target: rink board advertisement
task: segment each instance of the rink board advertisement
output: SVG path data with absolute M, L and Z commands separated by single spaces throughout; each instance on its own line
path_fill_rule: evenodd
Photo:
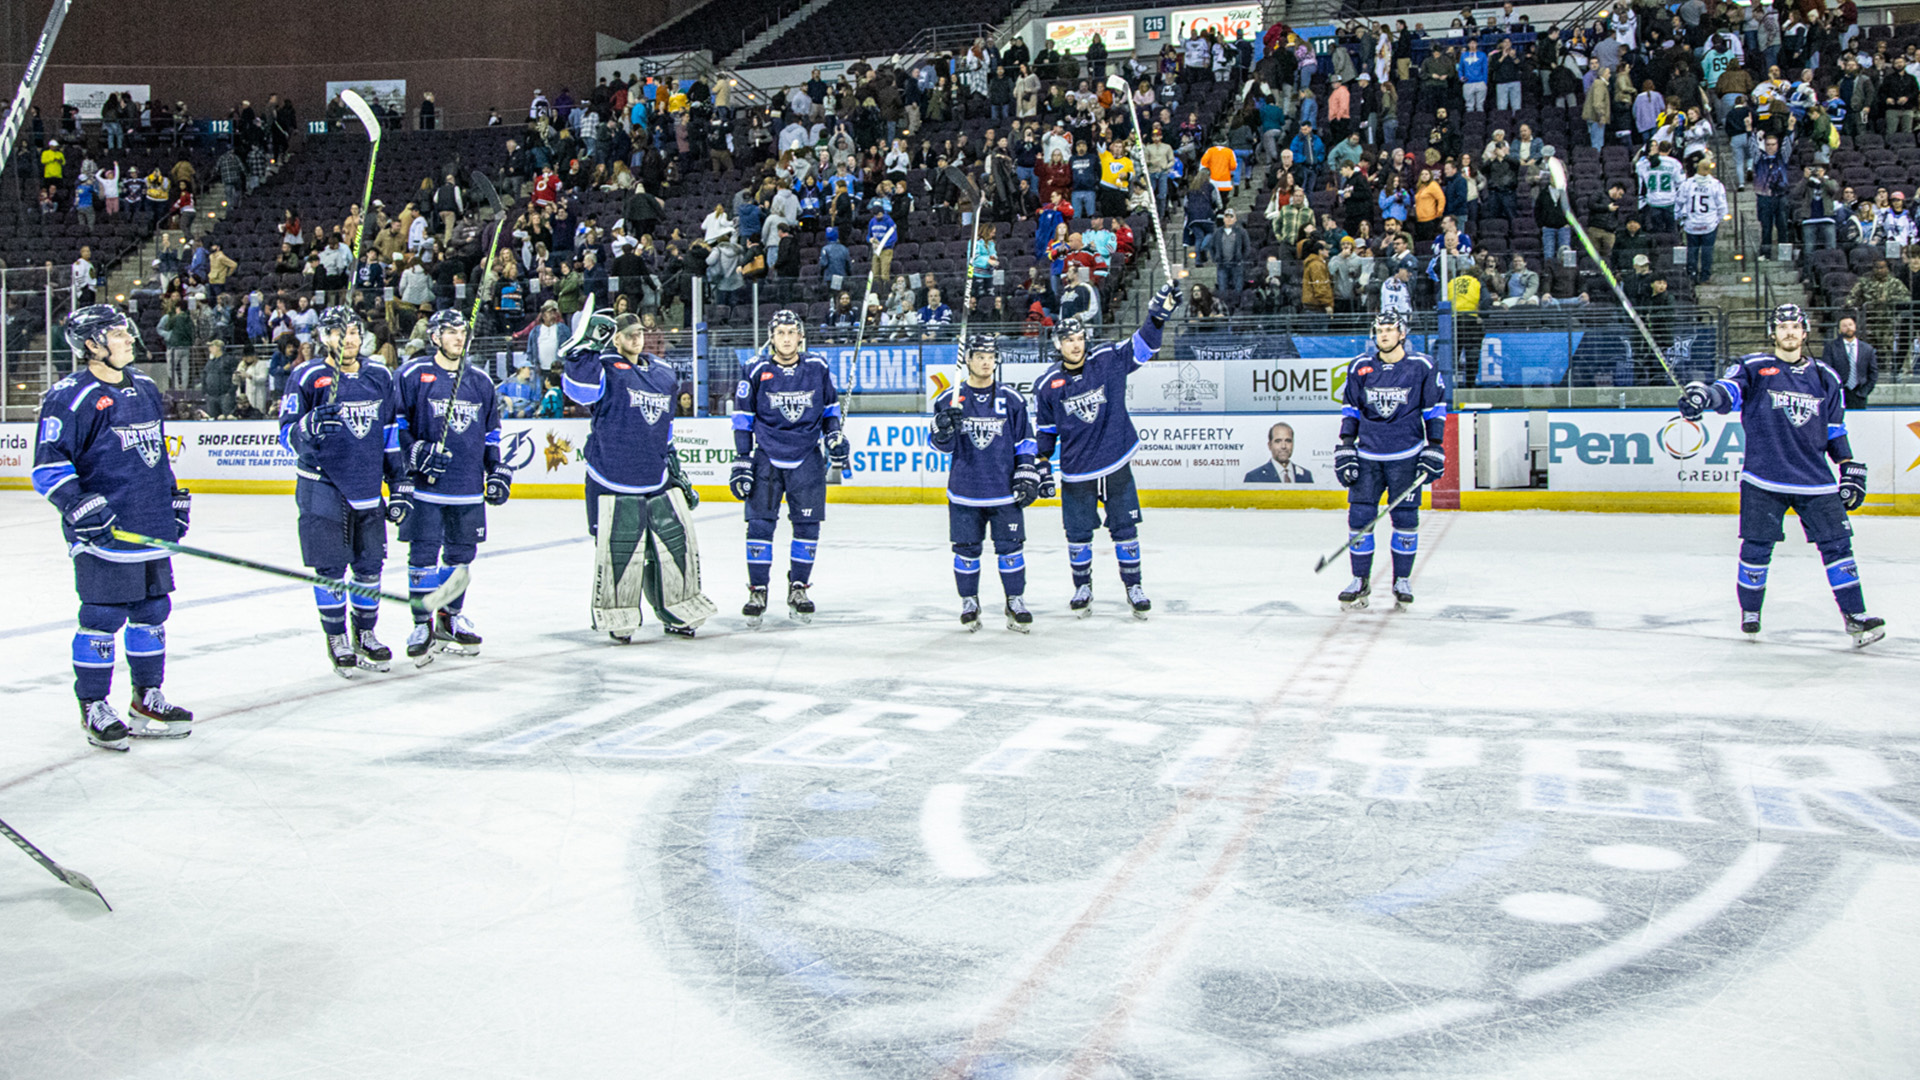
M 1309 411 L 1337 412 L 1351 354 L 1330 358 L 1259 359 L 1248 355 L 1224 356 L 1219 353 L 1232 351 L 1195 349 L 1191 359 L 1170 359 L 1148 363 L 1127 379 L 1127 406 L 1138 420 L 1145 421 L 1143 414 L 1287 413 Z M 1032 409 L 1034 385 L 1052 365 L 1048 362 L 1002 360 L 1000 380 L 1019 389 Z M 922 389 L 929 400 L 952 385 L 959 372 L 952 362 L 949 346 L 949 363 L 927 365 Z

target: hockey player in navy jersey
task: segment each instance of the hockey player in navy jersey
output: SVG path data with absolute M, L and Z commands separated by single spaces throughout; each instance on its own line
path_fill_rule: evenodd
M 1438 478 L 1445 470 L 1445 383 L 1430 357 L 1407 350 L 1407 318 L 1399 313 L 1381 313 L 1373 322 L 1374 349 L 1351 360 L 1343 392 L 1340 441 L 1334 456 L 1336 478 L 1349 490 L 1349 526 L 1351 530 L 1372 529 L 1381 499 Z M 1419 494 L 1417 489 L 1388 511 L 1392 526 L 1393 593 L 1399 610 L 1413 603 L 1410 578 L 1418 546 Z M 1375 545 L 1371 531 L 1351 545 L 1350 558 L 1353 579 L 1338 599 L 1348 610 L 1367 607 Z
M 997 343 L 991 335 L 975 335 L 962 345 L 967 351 L 967 379 L 936 396 L 933 404 L 932 445 L 951 456 L 948 488 L 950 539 L 955 554 L 954 573 L 962 604 L 960 621 L 971 633 L 980 627 L 979 583 L 984 540 L 990 531 L 1005 595 L 1005 612 L 1008 629 L 1028 633 L 1033 619 L 1023 600 L 1025 579 L 1023 510 L 1040 496 L 1042 477 L 1035 463 L 1036 439 L 1024 400 L 1016 389 L 998 382 Z
M 501 418 L 494 382 L 483 369 L 463 359 L 469 330 L 466 318 L 455 309 L 434 312 L 428 323 L 433 353 L 405 364 L 397 374 L 401 449 L 413 491 L 395 495 L 388 514 L 400 527 L 400 539 L 409 543 L 409 586 L 411 594 L 422 597 L 443 583 L 453 566 L 471 563 L 486 535 L 485 505 L 503 505 L 509 497 L 512 474 L 500 457 Z M 462 612 L 465 593 L 435 615 L 416 610 L 406 652 L 418 667 L 431 662 L 434 650 L 460 655 L 477 655 L 482 638 Z
M 400 453 L 397 394 L 393 374 L 381 364 L 361 361 L 362 322 L 352 308 L 339 304 L 324 311 L 316 328 L 323 355 L 295 370 L 285 393 L 280 414 L 281 443 L 296 457 L 296 504 L 303 563 L 324 577 L 343 579 L 350 569 L 354 583 L 378 589 L 386 553 L 386 522 L 382 482 L 390 484 L 398 497 L 406 497 L 408 484 Z M 379 601 L 316 585 L 314 595 L 334 672 L 349 680 L 363 670 L 388 671 L 392 653 L 375 635 Z
M 564 392 L 570 399 L 592 409 L 591 431 L 585 447 L 585 496 L 588 531 L 596 540 L 595 592 L 591 608 L 594 627 L 627 644 L 641 623 L 641 595 L 651 602 L 667 633 L 691 638 L 712 607 L 700 596 L 701 612 L 681 608 L 682 586 L 690 574 L 692 595 L 698 595 L 697 544 L 687 512 L 700 501 L 675 452 L 673 438 L 674 399 L 679 390 L 680 376 L 663 358 L 643 352 L 646 330 L 637 316 L 603 311 L 583 317 L 574 335 L 562 347 Z
M 1783 518 L 1787 509 L 1795 510 L 1807 539 L 1818 547 L 1847 632 L 1860 647 L 1884 637 L 1884 619 L 1867 616 L 1847 516 L 1865 501 L 1868 468 L 1852 458 L 1842 400 L 1843 382 L 1834 370 L 1803 353 L 1810 326 L 1803 309 L 1788 303 L 1773 309 L 1768 322 L 1773 351 L 1745 355 L 1712 384 L 1694 382 L 1685 387 L 1678 407 L 1685 418 L 1696 421 L 1707 411 L 1740 414 L 1746 436 L 1740 491 L 1740 549 L 1737 584 L 1743 632 L 1758 633 L 1773 546 L 1784 539 Z M 1837 482 L 1827 459 L 1839 466 Z
M 1092 614 L 1092 535 L 1103 522 L 1114 543 L 1117 563 L 1130 608 L 1137 618 L 1146 619 L 1152 606 L 1142 586 L 1138 529 L 1142 514 L 1130 463 L 1140 441 L 1126 407 L 1126 378 L 1151 360 L 1160 347 L 1164 324 L 1183 300 L 1177 285 L 1163 284 L 1149 303 L 1147 320 L 1127 342 L 1093 344 L 1082 320 L 1067 317 L 1053 333 L 1060 359 L 1035 385 L 1038 466 L 1042 476 L 1042 497 L 1050 497 L 1055 490 L 1050 461 L 1057 441 L 1060 451 L 1060 494 L 1074 590 L 1069 607 L 1082 619 Z
M 850 447 L 844 435 L 837 392 L 825 357 L 805 349 L 804 324 L 796 313 L 782 309 L 770 319 L 767 351 L 746 367 L 735 390 L 732 419 L 736 451 L 729 483 L 732 493 L 746 504 L 749 598 L 742 611 L 751 626 L 759 626 L 767 606 L 775 528 L 784 496 L 792 532 L 787 601 L 791 618 L 807 623 L 816 609 L 808 594 L 820 528 L 826 512 L 826 479 L 828 464 L 845 472 L 850 465 Z
M 72 312 L 64 321 L 64 337 L 75 358 L 86 366 L 53 385 L 42 398 L 32 478 L 35 489 L 59 510 L 81 605 L 71 655 L 83 729 L 93 746 L 126 752 L 130 738 L 178 738 L 191 734 L 192 714 L 168 702 L 161 690 L 165 664 L 165 624 L 174 583 L 167 551 L 121 542 L 112 535 L 116 527 L 170 542 L 185 535 L 190 513 L 190 493 L 176 485 L 165 443 L 163 396 L 154 382 L 130 367 L 135 357 L 135 331 L 126 316 L 111 305 L 91 305 Z M 110 704 L 116 637 L 122 626 L 133 691 L 128 717 L 123 720 Z

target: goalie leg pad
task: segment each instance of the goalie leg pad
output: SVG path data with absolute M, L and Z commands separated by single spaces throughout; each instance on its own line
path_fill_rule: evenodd
M 598 494 L 593 602 L 591 606 L 593 630 L 629 635 L 641 626 L 642 573 L 648 529 L 648 497 L 636 495 Z
M 684 496 L 678 489 L 670 488 L 666 492 L 648 500 L 649 525 L 648 560 L 643 586 L 648 600 L 662 620 L 670 626 L 697 628 L 717 612 L 717 608 L 701 591 L 698 544 Z

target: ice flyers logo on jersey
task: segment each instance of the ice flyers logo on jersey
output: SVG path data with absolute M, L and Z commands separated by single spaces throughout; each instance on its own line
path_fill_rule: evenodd
M 1071 415 L 1085 423 L 1091 424 L 1097 421 L 1101 407 L 1106 401 L 1105 386 L 1096 386 L 1095 388 L 1081 394 L 1063 398 L 1062 403 Z
M 1384 420 L 1390 420 L 1409 399 L 1412 387 L 1376 387 L 1370 386 L 1365 389 L 1369 406 Z
M 1797 428 L 1802 427 L 1819 413 L 1822 402 L 1811 395 L 1795 392 L 1769 389 L 1769 394 L 1773 409 L 1785 411 L 1790 424 Z
M 963 428 L 969 439 L 976 449 L 985 450 L 1003 433 L 1006 421 L 1001 417 L 966 417 L 963 421 Z
M 670 406 L 670 399 L 665 395 L 628 387 L 629 406 L 640 409 L 648 424 L 655 424 Z
M 123 451 L 137 451 L 143 462 L 150 468 L 156 465 L 164 451 L 164 446 L 159 421 L 155 420 L 123 426 L 115 426 L 111 429 L 118 438 Z
M 467 401 L 453 403 L 452 415 L 448 422 L 451 430 L 457 433 L 464 433 L 480 417 L 480 403 Z M 429 404 L 435 418 L 448 418 L 448 401 L 444 399 L 431 399 Z
M 384 402 L 379 400 L 371 401 L 339 401 L 339 417 L 347 426 L 356 439 L 364 439 L 379 421 Z
M 814 403 L 815 395 L 811 389 L 806 391 L 771 391 L 765 396 L 787 421 L 797 424 Z

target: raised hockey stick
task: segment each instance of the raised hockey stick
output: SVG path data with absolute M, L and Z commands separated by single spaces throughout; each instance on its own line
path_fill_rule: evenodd
M 1565 170 L 1558 158 L 1549 158 L 1548 171 L 1555 194 L 1569 223 L 1589 256 L 1600 269 L 1626 313 L 1652 350 L 1654 356 L 1676 387 L 1683 386 L 1665 357 L 1662 349 L 1625 294 L 1622 287 L 1605 260 L 1601 256 L 1574 212 L 1569 195 Z
M 468 327 L 459 362 L 455 370 L 448 401 L 448 415 L 436 444 L 436 455 L 444 453 L 448 437 L 452 429 L 451 421 L 453 406 L 457 401 L 467 362 L 467 356 L 476 333 L 478 315 L 494 274 L 494 262 L 499 241 L 505 225 L 504 209 L 494 185 L 480 170 L 473 170 L 470 175 L 471 182 L 492 209 L 495 219 L 494 235 L 482 265 L 480 281 L 476 284 L 468 318 Z M 437 483 L 437 477 L 428 474 L 427 478 L 429 485 Z
M 1146 160 L 1138 113 L 1131 103 L 1131 94 L 1124 79 L 1117 75 L 1110 75 L 1106 83 L 1117 95 L 1128 101 L 1134 156 L 1142 173 L 1148 174 L 1146 179 L 1147 191 L 1152 210 L 1151 216 L 1164 275 L 1168 283 L 1173 282 L 1173 268 L 1169 260 L 1162 219 L 1162 209 L 1155 193 Z
M 868 271 L 857 318 L 856 346 L 853 356 L 856 369 L 859 361 L 860 351 L 863 346 L 868 313 L 874 285 L 878 251 L 884 250 L 897 234 L 897 226 L 887 230 L 882 236 L 877 247 L 870 250 Z M 829 469 L 827 484 L 840 484 L 843 480 L 839 469 Z
M 357 273 L 367 221 L 372 211 L 372 191 L 383 132 L 381 124 L 365 100 L 351 88 L 340 93 L 341 100 L 361 123 L 371 144 L 371 148 L 357 228 L 351 247 L 353 272 Z
M 31 858 L 68 886 L 94 895 L 111 911 L 111 906 L 88 876 L 60 865 L 22 836 L 4 821 L 0 821 L 0 832 L 25 852 Z
M 964 266 L 965 280 L 963 291 L 963 309 L 958 339 L 959 353 L 959 363 L 963 378 L 966 366 L 965 355 L 968 322 L 970 317 L 974 275 L 973 263 L 977 249 L 980 226 L 987 203 L 984 186 L 975 183 L 969 178 L 970 185 L 974 189 L 972 195 L 973 212 L 972 235 L 967 248 Z
M 357 596 L 405 605 L 418 612 L 435 613 L 465 593 L 471 573 L 465 565 L 454 565 L 445 583 L 420 598 L 388 592 L 347 579 L 336 579 L 299 570 L 288 569 L 181 544 L 115 528 L 112 536 L 125 542 L 160 548 L 175 554 L 205 559 L 315 585 Z
M 1315 568 L 1316 573 L 1320 572 L 1346 552 L 1363 536 L 1371 535 L 1380 520 L 1407 498 L 1415 495 L 1427 481 L 1417 479 L 1414 484 L 1398 495 L 1388 500 L 1384 507 L 1379 509 L 1367 523 L 1359 529 L 1350 531 L 1349 537 L 1336 551 L 1320 559 Z

